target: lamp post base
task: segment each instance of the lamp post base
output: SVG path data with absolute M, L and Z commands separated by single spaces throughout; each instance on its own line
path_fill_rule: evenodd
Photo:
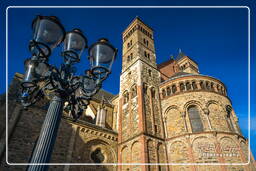
M 30 161 L 30 164 L 36 164 L 34 165 L 29 165 L 27 169 L 27 171 L 46 171 L 48 168 L 48 164 L 50 160 L 52 151 L 54 146 L 61 118 L 63 107 L 63 102 L 62 98 L 58 96 L 54 96 L 50 103 L 44 122 L 42 126 L 40 134 L 34 150 Z M 40 164 L 44 164 L 45 165 L 40 165 Z

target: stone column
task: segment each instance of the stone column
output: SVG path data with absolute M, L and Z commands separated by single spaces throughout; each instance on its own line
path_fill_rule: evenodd
M 165 137 L 168 138 L 167 125 L 167 118 L 165 116 L 164 121 L 164 127 L 165 133 Z
M 155 124 L 154 112 L 153 108 L 154 106 L 153 105 L 153 101 L 152 97 L 151 88 L 149 88 L 149 95 L 150 107 L 151 117 L 153 132 L 153 134 L 156 135 Z
M 180 87 L 178 83 L 176 85 L 175 83 L 177 91 L 175 92 L 179 93 L 180 91 Z
M 196 85 L 198 90 L 202 89 L 201 84 L 200 86 L 200 81 L 196 81 Z
M 186 119 L 186 114 L 183 110 L 183 112 L 181 112 L 181 117 L 182 117 L 184 121 L 184 126 L 187 133 L 188 131 L 188 129 Z
M 66 163 L 72 163 L 72 155 L 74 147 L 76 136 L 77 131 L 79 127 L 76 125 L 72 125 L 72 132 L 69 143 L 68 150 L 67 154 Z M 65 165 L 64 170 L 65 171 L 69 171 L 70 167 L 70 165 Z
M 205 108 L 204 107 L 203 111 L 206 116 L 208 124 L 209 129 L 212 130 L 212 128 L 209 118 L 209 112 L 210 114 L 209 109 Z

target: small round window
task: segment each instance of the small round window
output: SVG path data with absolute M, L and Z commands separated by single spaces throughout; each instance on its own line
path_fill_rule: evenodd
M 91 155 L 91 159 L 92 159 L 94 163 L 102 163 L 103 162 L 105 158 L 103 154 L 102 153 L 100 148 L 98 148 L 92 152 Z

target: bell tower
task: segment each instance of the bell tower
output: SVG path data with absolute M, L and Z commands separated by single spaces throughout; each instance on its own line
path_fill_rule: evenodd
M 153 30 L 140 19 L 137 16 L 122 34 L 123 41 L 122 72 L 120 77 L 119 110 L 119 135 L 118 139 L 119 143 L 118 148 L 119 152 L 118 159 L 119 163 L 163 163 L 167 162 L 165 145 L 164 140 L 164 133 L 163 122 L 160 107 L 159 87 L 160 81 L 160 74 L 157 69 L 153 35 Z M 155 170 L 160 169 L 165 170 L 167 166 L 136 166 L 131 165 L 129 166 L 125 165 L 118 168 L 121 170 Z

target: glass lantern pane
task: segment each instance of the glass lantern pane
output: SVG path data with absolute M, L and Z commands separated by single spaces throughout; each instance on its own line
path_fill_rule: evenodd
M 34 66 L 33 62 L 29 61 L 28 61 L 26 65 L 26 69 L 23 80 L 24 84 L 23 83 L 24 87 L 32 87 L 33 85 L 33 80 L 35 79 L 34 74 Z
M 35 69 L 35 73 L 38 74 L 38 75 L 44 77 L 42 76 L 46 76 L 46 74 L 49 70 L 49 66 L 46 64 L 42 62 L 40 63 L 38 63 L 37 67 Z
M 65 39 L 64 42 L 64 51 L 70 51 L 74 52 L 80 57 L 85 47 L 86 43 L 83 37 L 80 35 L 76 33 L 72 32 L 71 32 L 67 34 Z
M 56 23 L 48 19 L 39 19 L 34 23 L 33 27 L 33 31 L 34 37 L 33 37 L 36 42 L 39 42 L 47 45 L 52 49 L 56 47 L 62 40 L 64 35 L 63 32 L 62 28 Z
M 110 63 L 112 60 L 114 56 L 114 49 L 113 49 L 107 45 L 103 44 L 97 44 L 91 49 L 90 54 L 91 58 L 92 56 L 94 63 L 95 61 L 95 65 L 97 66 L 101 63 Z

